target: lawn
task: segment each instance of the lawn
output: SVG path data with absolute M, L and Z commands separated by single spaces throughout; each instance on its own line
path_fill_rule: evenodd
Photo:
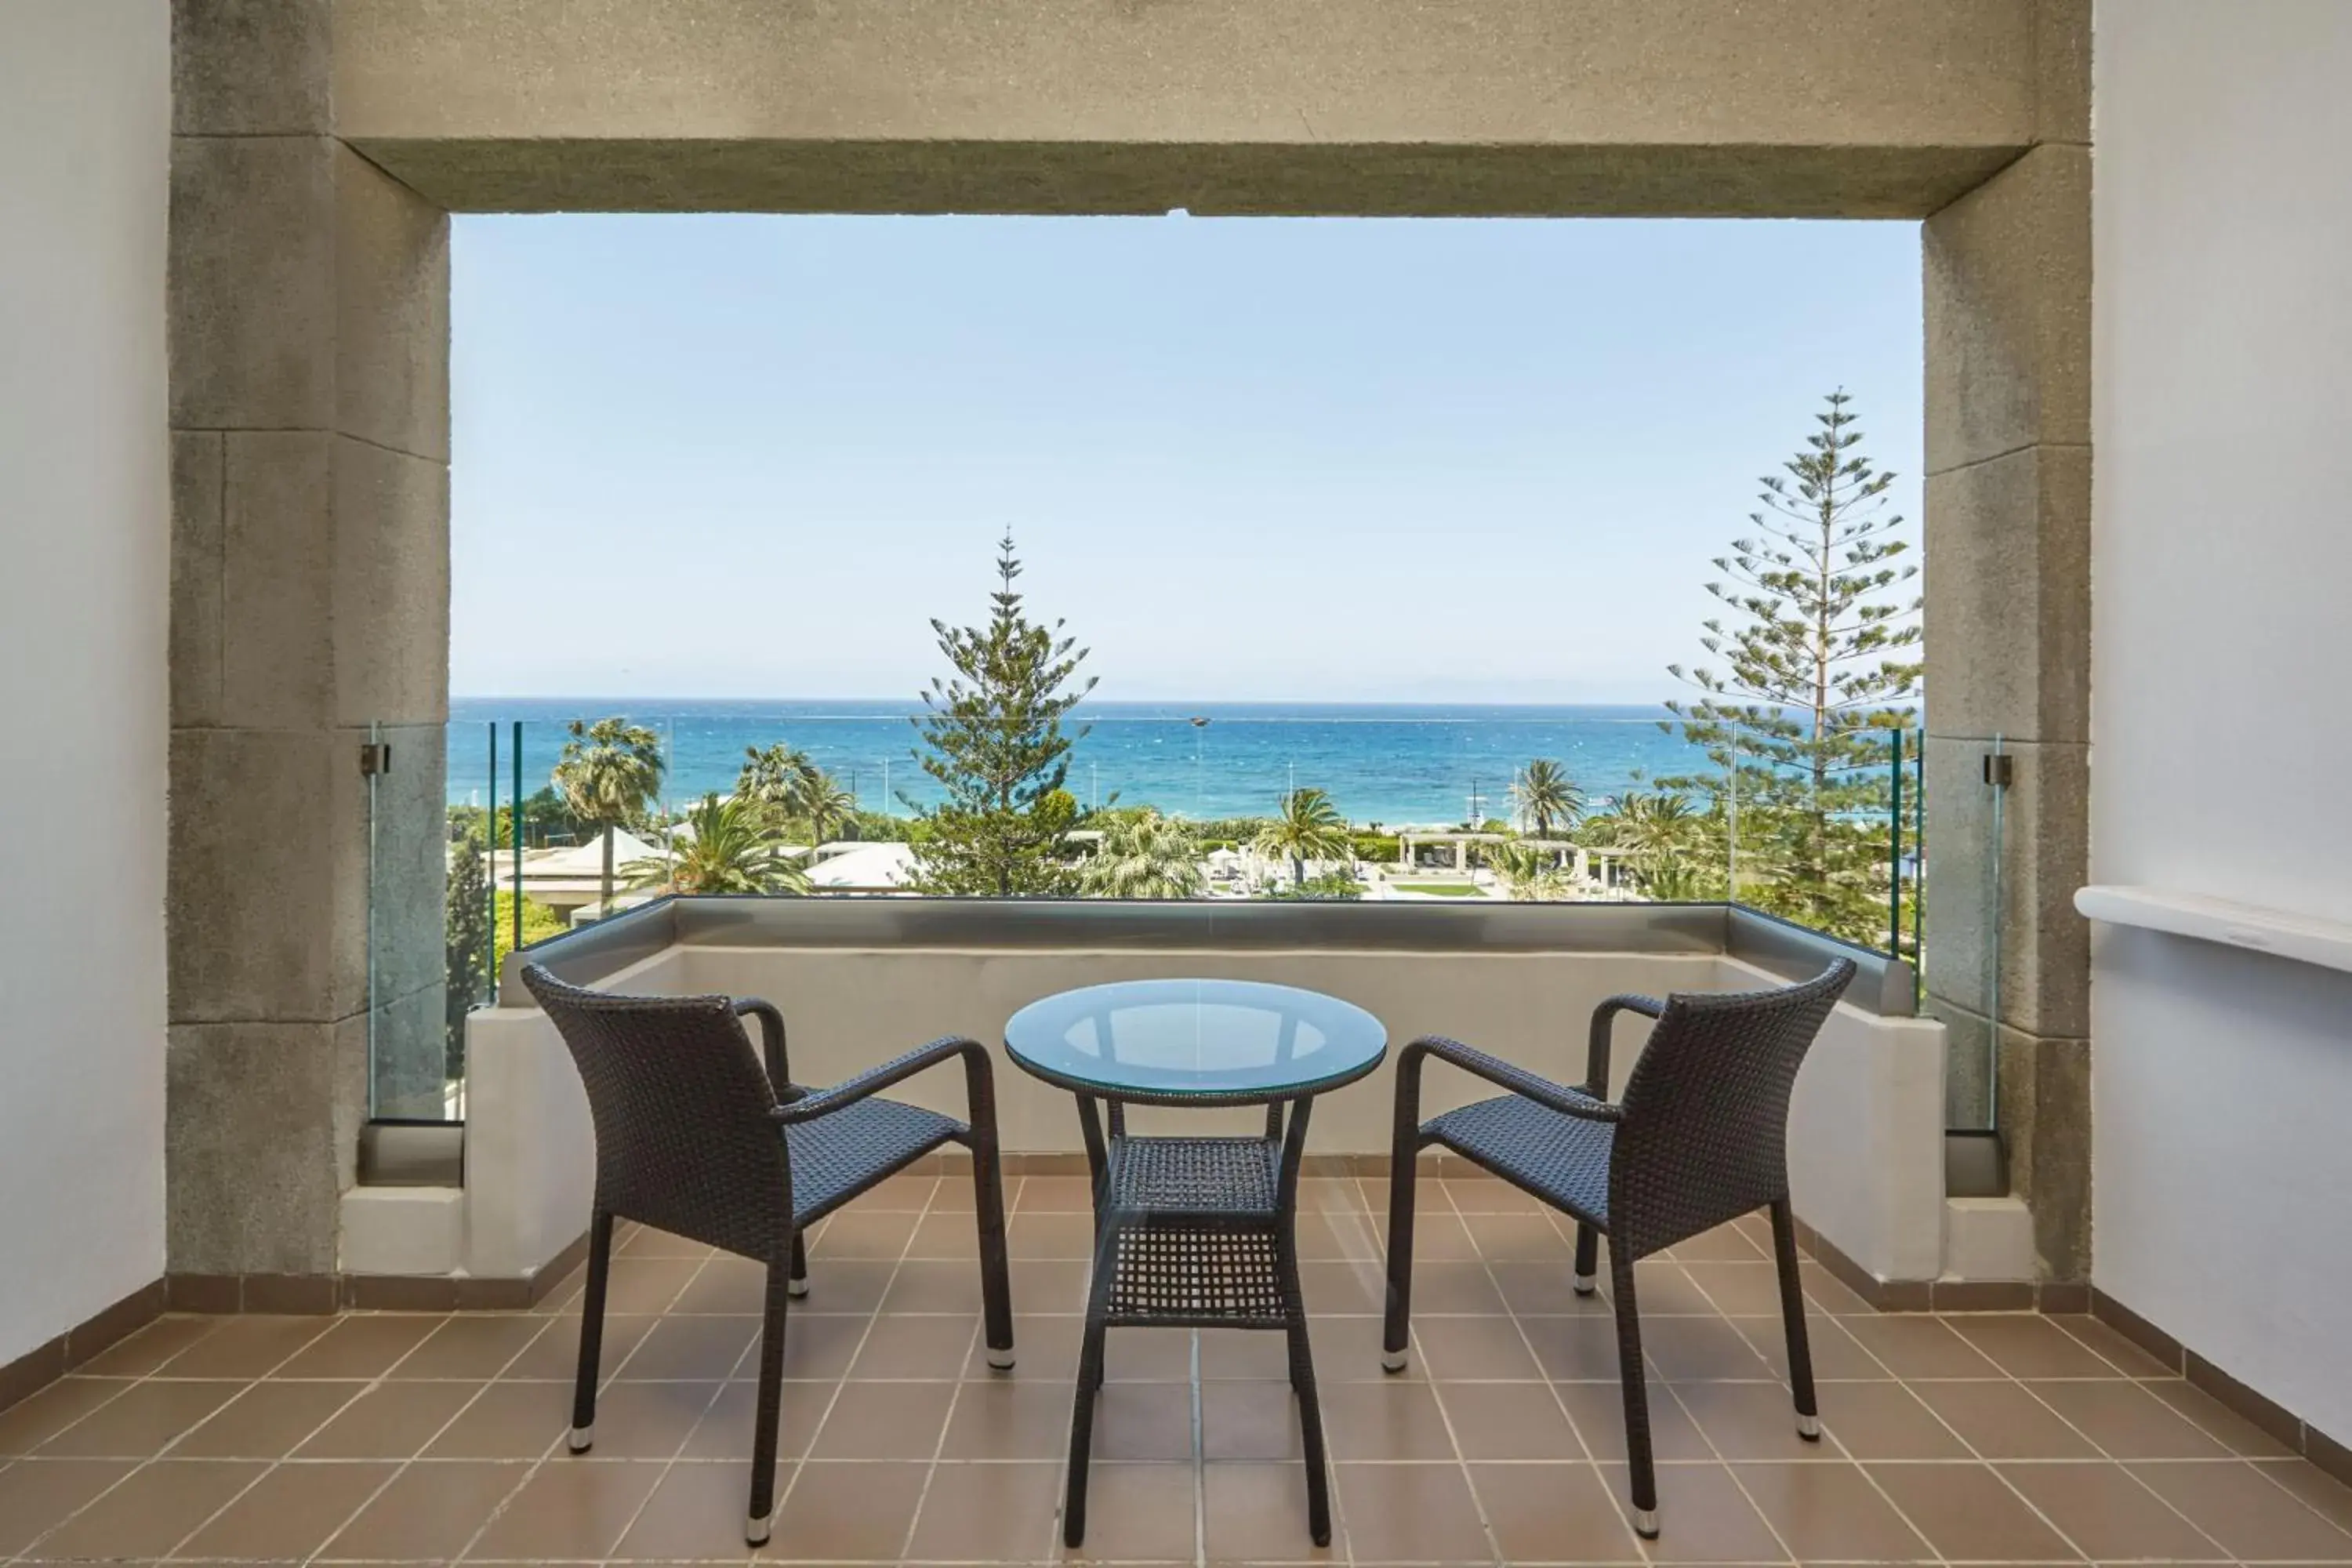
M 1486 889 L 1472 884 L 1450 882 L 1415 882 L 1399 881 L 1389 884 L 1396 890 L 1443 897 L 1485 897 Z

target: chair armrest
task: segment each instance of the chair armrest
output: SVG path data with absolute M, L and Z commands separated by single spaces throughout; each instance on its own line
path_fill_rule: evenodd
M 1417 1106 L 1419 1068 L 1423 1058 L 1431 1056 L 1560 1113 L 1589 1121 L 1615 1121 L 1622 1119 L 1622 1108 L 1574 1088 L 1559 1085 L 1455 1040 L 1444 1037 L 1424 1036 L 1411 1042 L 1400 1056 L 1399 1073 Z
M 959 1056 L 964 1059 L 968 1089 L 973 1108 L 992 1104 L 992 1071 L 986 1047 L 970 1037 L 948 1037 L 934 1041 L 835 1085 L 805 1093 L 789 1102 L 779 1104 L 772 1114 L 780 1124 L 793 1124 L 814 1120 L 873 1095 L 917 1073 Z
M 1616 1014 L 1622 1011 L 1637 1012 L 1655 1021 L 1663 1016 L 1665 1004 L 1658 999 L 1641 994 L 1621 994 L 1607 998 L 1596 1007 L 1591 1025 L 1585 1091 L 1591 1096 L 1605 1099 L 1608 1091 L 1612 1039 L 1611 1027 Z
M 790 1082 L 784 1024 L 780 1010 L 768 1001 L 755 997 L 733 999 L 732 1008 L 737 1017 L 755 1016 L 760 1026 L 765 1068 L 773 1093 L 780 1101 L 798 1100 L 805 1091 Z

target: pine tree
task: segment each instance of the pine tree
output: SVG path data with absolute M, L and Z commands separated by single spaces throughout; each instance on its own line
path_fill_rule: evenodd
M 494 930 L 486 847 L 478 829 L 469 825 L 458 837 L 450 864 L 446 898 L 446 1058 L 447 1077 L 462 1078 L 465 1059 L 465 1021 L 469 1012 L 483 1000 Z
M 1013 585 L 1022 570 L 1010 533 L 1001 542 L 992 614 L 984 626 L 952 628 L 935 618 L 930 624 L 954 675 L 934 679 L 923 697 L 926 712 L 914 721 L 929 751 L 914 752 L 918 763 L 944 789 L 945 800 L 920 814 L 929 830 L 919 851 L 919 883 L 926 892 L 993 896 L 1063 896 L 1076 890 L 1076 873 L 1064 851 L 1064 837 L 1078 818 L 1076 803 L 1065 788 L 1074 736 L 1064 731 L 1062 720 L 1095 686 L 1093 678 L 1070 685 L 1087 654 L 1056 621 L 1049 627 L 1029 621 Z
M 1730 580 L 1707 586 L 1736 616 L 1706 621 L 1702 646 L 1726 668 L 1669 670 L 1702 691 L 1697 701 L 1669 703 L 1686 739 L 1704 749 L 1716 765 L 1710 776 L 1660 781 L 1664 785 L 1706 796 L 1721 810 L 1736 778 L 1741 875 L 1738 896 L 1790 919 L 1861 942 L 1884 939 L 1887 842 L 1886 729 L 1912 722 L 1906 708 L 1918 700 L 1922 665 L 1908 651 L 1921 641 L 1916 566 L 1900 560 L 1910 549 L 1885 497 L 1895 475 L 1876 470 L 1858 447 L 1864 437 L 1842 389 L 1828 395 L 1815 431 L 1780 475 L 1765 477 L 1754 532 L 1713 563 Z

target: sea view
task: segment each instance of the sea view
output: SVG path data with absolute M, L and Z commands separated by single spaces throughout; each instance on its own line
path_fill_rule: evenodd
M 1296 785 L 1324 789 L 1349 821 L 1393 826 L 1509 816 L 1507 787 L 1513 773 L 1535 757 L 1558 760 L 1594 807 L 1633 786 L 1706 766 L 1704 759 L 1676 734 L 1659 728 L 1666 710 L 1652 705 L 1567 706 L 1201 702 L 1189 704 L 1087 701 L 1073 715 L 1072 730 L 1087 729 L 1075 746 L 1067 787 L 1082 804 L 1151 805 L 1193 820 L 1274 813 L 1280 795 Z M 524 722 L 523 773 L 526 795 L 546 785 L 570 720 L 622 714 L 662 735 L 669 756 L 663 798 L 673 808 L 732 788 L 746 749 L 789 742 L 854 793 L 863 808 L 900 813 L 938 799 L 938 788 L 911 758 L 920 741 L 908 718 L 920 704 L 882 700 L 796 700 L 452 698 L 449 730 L 448 802 L 481 805 L 489 800 L 488 724 L 499 724 L 499 800 L 510 795 L 510 721 Z

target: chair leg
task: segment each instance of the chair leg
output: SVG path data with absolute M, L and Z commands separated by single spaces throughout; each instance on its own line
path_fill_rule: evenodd
M 976 1217 L 983 1300 L 985 1354 L 990 1368 L 1009 1372 L 1015 1364 L 1013 1310 L 1010 1292 L 1007 1235 L 1003 1203 L 1001 1163 L 992 1124 L 984 1129 L 975 1121 L 972 1142 Z
M 1418 1126 L 1412 1120 L 1417 1108 L 1401 1104 L 1390 1172 L 1388 1274 L 1381 1365 L 1385 1373 L 1402 1373 L 1408 1362 L 1417 1172 Z M 1401 1082 L 1400 1097 L 1406 1092 Z
M 773 1521 L 775 1473 L 781 1409 L 781 1388 L 792 1275 L 790 1257 L 772 1258 L 767 1267 L 765 1313 L 761 1337 L 751 1492 L 744 1537 L 748 1544 L 758 1546 L 769 1541 Z
M 804 1237 L 796 1231 L 793 1240 L 787 1294 L 795 1299 L 805 1298 L 809 1291 L 807 1262 Z
M 1110 1276 L 1115 1265 L 1113 1233 L 1106 1224 L 1096 1251 L 1079 1363 L 1076 1374 L 1063 1531 L 1066 1546 L 1075 1549 L 1084 1541 L 1092 1419 L 1097 1394 L 1102 1384 Z
M 614 1219 L 609 1212 L 600 1209 L 593 1213 L 583 1309 L 573 1413 L 566 1444 L 572 1453 L 583 1453 L 593 1447 L 604 1320 L 608 1281 Z
M 1810 1356 L 1809 1333 L 1790 1199 L 1783 1197 L 1771 1203 L 1769 1209 L 1786 1338 L 1790 1375 L 1800 1436 L 1809 1441 L 1819 1441 L 1821 1431 L 1812 1367 Z
M 1597 1290 L 1597 1265 L 1598 1234 L 1591 1226 L 1580 1222 L 1577 1226 L 1574 1258 L 1573 1290 L 1578 1296 L 1591 1297 Z
M 1656 1539 L 1659 1532 L 1658 1510 L 1643 1362 L 1633 1264 L 1630 1257 L 1613 1246 L 1612 1249 L 1612 1292 L 1618 1333 L 1634 1529 L 1643 1539 Z
M 1310 1535 L 1317 1547 L 1328 1546 L 1330 1540 L 1328 1479 L 1323 1429 L 1303 1300 L 1295 1278 L 1286 1283 L 1290 1318 L 1287 1331 L 1290 1381 L 1298 1402 L 1304 1460 L 1307 1485 Z

